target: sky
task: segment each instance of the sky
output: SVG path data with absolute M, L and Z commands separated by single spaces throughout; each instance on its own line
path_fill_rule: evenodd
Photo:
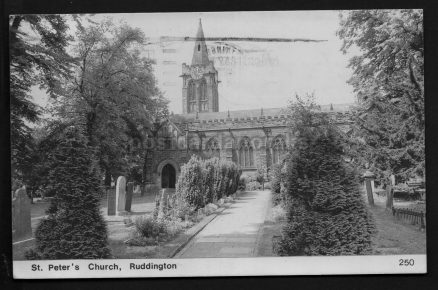
M 347 68 L 348 60 L 352 55 L 343 55 L 340 49 L 342 42 L 336 35 L 339 24 L 338 11 L 283 11 L 273 12 L 153 13 L 123 14 L 96 14 L 93 18 L 98 21 L 110 16 L 115 22 L 123 21 L 133 27 L 140 28 L 150 40 L 148 45 L 144 46 L 144 54 L 156 60 L 154 69 L 160 90 L 169 101 L 169 110 L 175 113 L 182 113 L 182 63 L 190 64 L 194 46 L 194 41 L 160 41 L 161 36 L 188 37 L 196 37 L 199 19 L 201 19 L 205 37 L 246 37 L 269 38 L 298 38 L 327 40 L 323 42 L 271 42 L 231 41 L 220 44 L 213 41 L 206 42 L 209 48 L 221 45 L 237 47 L 239 53 L 227 55 L 209 55 L 219 73 L 219 111 L 266 108 L 284 107 L 295 94 L 303 95 L 307 93 L 313 93 L 320 104 L 338 104 L 353 103 L 355 99 L 351 87 L 345 82 L 351 77 L 351 70 Z M 35 87 L 33 93 L 36 101 L 43 106 L 47 103 L 47 96 Z

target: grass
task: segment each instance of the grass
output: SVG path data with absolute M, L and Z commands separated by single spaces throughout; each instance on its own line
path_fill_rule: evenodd
M 113 254 L 117 257 L 122 256 L 121 251 L 122 248 L 126 248 L 124 241 L 128 239 L 133 229 L 132 227 L 127 227 L 124 223 L 118 222 L 108 222 L 108 228 L 109 244 L 113 250 Z M 134 195 L 131 208 L 133 216 L 134 215 L 146 214 L 152 212 L 155 206 L 155 194 L 142 196 Z M 31 224 L 32 230 L 34 233 L 42 218 L 46 215 L 46 211 L 50 205 L 49 199 L 44 201 L 37 201 L 33 204 L 31 204 Z M 35 240 L 25 242 L 13 245 L 13 260 L 26 260 L 24 255 L 27 250 L 35 247 Z M 106 196 L 101 198 L 100 203 L 101 211 L 105 216 L 107 209 L 107 199 Z M 136 257 L 143 257 L 141 256 L 133 256 Z
M 375 206 L 369 208 L 376 224 L 377 232 L 373 239 L 373 254 L 380 255 L 411 254 L 426 254 L 426 235 L 425 231 L 420 231 L 418 226 L 414 226 L 403 220 L 399 220 L 393 216 L 391 211 L 385 209 L 385 202 L 384 198 L 375 197 Z M 416 202 L 410 202 L 410 203 L 399 201 L 400 202 L 394 201 L 394 207 L 411 208 L 416 206 Z

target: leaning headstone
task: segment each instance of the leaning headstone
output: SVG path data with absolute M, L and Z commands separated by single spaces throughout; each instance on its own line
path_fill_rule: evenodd
M 13 221 L 13 239 L 16 240 L 28 238 L 32 236 L 31 221 L 31 213 L 30 215 L 31 207 L 31 203 L 29 197 L 27 196 L 26 189 L 23 187 L 16 190 L 15 195 L 12 201 Z
M 107 190 L 107 212 L 108 216 L 111 216 L 116 215 L 116 203 L 117 205 L 116 197 L 116 193 L 115 189 L 111 188 Z
M 125 211 L 126 197 L 126 178 L 123 176 L 119 176 L 116 183 L 116 195 L 117 207 L 116 205 L 117 211 L 118 213 L 122 213 Z
M 133 182 L 128 182 L 127 187 L 126 195 L 125 206 L 125 210 L 128 212 L 132 211 L 131 210 L 132 198 L 133 194 L 134 184 Z

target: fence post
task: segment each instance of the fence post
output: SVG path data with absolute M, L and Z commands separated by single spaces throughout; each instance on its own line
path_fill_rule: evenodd
M 424 212 L 421 212 L 420 216 L 421 220 L 421 222 L 420 229 L 424 229 L 425 227 L 425 223 L 424 219 L 425 215 Z

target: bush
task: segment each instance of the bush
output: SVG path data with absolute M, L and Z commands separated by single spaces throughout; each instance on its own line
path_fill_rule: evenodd
M 221 198 L 232 194 L 237 191 L 241 172 L 238 168 L 237 165 L 232 162 L 215 158 L 204 161 L 195 156 L 192 156 L 188 163 L 183 166 L 176 187 L 176 196 L 182 198 L 189 206 L 193 206 L 195 210 L 204 207 L 206 204 L 215 202 Z M 180 199 L 179 204 L 186 206 Z
M 283 204 L 278 204 L 272 208 L 272 212 L 271 216 L 273 220 L 274 221 L 276 222 L 285 220 L 287 216 L 287 212 Z
M 289 196 L 287 226 L 283 229 L 282 236 L 278 249 L 280 255 L 354 255 L 367 254 L 371 252 L 371 237 L 374 231 L 374 226 L 359 191 L 357 176 L 353 170 L 346 165 L 342 155 L 342 148 L 339 144 L 339 138 L 334 129 L 327 128 L 325 132 L 300 135 L 291 154 L 289 161 L 287 179 L 287 192 Z
M 204 183 L 205 178 L 204 174 L 203 162 L 198 157 L 194 155 L 186 164 L 182 166 L 181 170 L 176 187 L 176 195 L 183 198 L 188 204 L 193 205 L 195 209 L 202 208 L 205 204 L 205 199 L 206 187 Z
M 92 148 L 88 147 L 86 137 L 76 127 L 68 127 L 62 135 L 56 148 L 51 152 L 50 159 L 51 168 L 47 176 L 49 191 L 56 193 L 47 212 L 48 217 L 42 220 L 37 228 L 35 235 L 37 248 L 27 253 L 27 259 L 101 259 L 110 257 L 110 249 L 108 248 L 106 224 L 99 209 L 99 197 L 102 193 L 101 176 L 98 171 Z
M 174 195 L 171 200 L 170 208 L 170 216 L 174 218 L 179 218 L 186 221 L 186 217 L 188 217 L 192 215 L 192 214 L 196 212 L 196 210 L 195 206 L 189 204 L 183 197 L 176 195 Z
M 290 198 L 287 193 L 287 190 L 283 183 L 281 186 L 280 193 L 274 193 L 273 196 L 273 202 L 274 206 L 281 204 L 281 205 L 286 206 L 287 206 L 288 201 Z
M 138 233 L 143 237 L 148 238 L 153 238 L 157 237 L 161 234 L 167 234 L 167 230 L 166 225 L 164 221 L 154 219 L 152 216 L 139 216 L 141 217 L 137 217 L 134 221 L 135 228 Z
M 271 181 L 271 188 L 273 193 L 280 193 L 282 178 L 282 174 L 281 169 L 282 171 L 282 165 L 280 164 L 274 164 L 271 169 L 270 173 Z
M 158 220 L 150 216 L 141 216 L 135 219 L 134 223 L 136 231 L 136 236 L 130 240 L 128 244 L 132 246 L 156 245 L 162 242 L 170 239 L 177 235 L 183 228 L 192 225 L 189 223 L 185 223 L 179 220 L 175 219 L 164 219 Z
M 219 198 L 220 192 L 217 191 L 217 186 L 216 186 L 219 182 L 220 177 L 217 171 L 220 161 L 218 158 L 210 158 L 212 159 L 205 160 L 203 164 L 203 166 L 205 169 L 204 180 L 204 184 L 206 187 L 205 200 L 205 204 L 216 202 Z
M 238 187 L 238 188 L 240 191 L 244 191 L 246 188 L 246 178 L 245 176 L 241 176 L 239 180 Z
M 250 181 L 250 182 L 246 184 L 246 189 L 247 191 L 251 191 L 260 190 L 262 187 L 260 183 L 256 181 Z

